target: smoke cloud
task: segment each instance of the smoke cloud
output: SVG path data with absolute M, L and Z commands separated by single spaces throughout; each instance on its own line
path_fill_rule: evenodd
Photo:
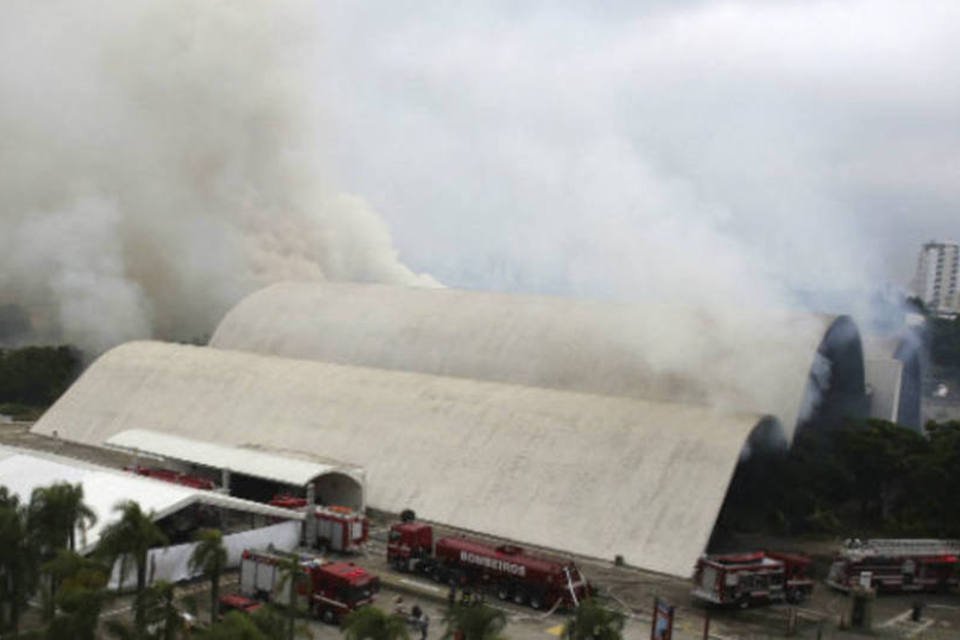
M 853 292 L 910 279 L 920 244 L 931 237 L 958 237 L 960 136 L 960 4 L 952 0 L 815 0 L 728 0 L 668 2 L 482 2 L 433 5 L 387 0 L 358 3 L 335 0 L 326 4 L 327 81 L 322 87 L 338 125 L 331 150 L 344 184 L 368 197 L 395 226 L 397 243 L 415 264 L 454 286 L 682 302 L 809 306 L 794 299 L 798 292 L 838 292 L 830 311 L 850 310 Z
M 25 308 L 40 338 L 73 342 L 94 353 L 126 340 L 150 336 L 184 340 L 209 334 L 227 308 L 248 292 L 278 279 L 350 280 L 432 285 L 432 278 L 411 272 L 399 259 L 386 225 L 363 199 L 338 192 L 324 177 L 322 106 L 314 95 L 317 19 L 313 3 L 290 0 L 275 2 L 156 0 L 116 0 L 96 4 L 59 0 L 6 0 L 0 10 L 0 302 Z

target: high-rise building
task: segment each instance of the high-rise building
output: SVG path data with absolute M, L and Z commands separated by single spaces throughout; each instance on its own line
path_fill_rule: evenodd
M 929 242 L 924 245 L 920 253 L 917 270 L 913 285 L 914 292 L 924 303 L 930 312 L 936 315 L 953 316 L 960 313 L 960 257 L 960 245 L 954 242 Z

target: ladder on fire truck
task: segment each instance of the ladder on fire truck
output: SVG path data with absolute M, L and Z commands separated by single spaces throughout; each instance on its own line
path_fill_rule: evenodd
M 567 580 L 567 587 L 570 593 L 571 597 L 574 607 L 578 607 L 580 603 L 577 597 L 572 575 L 569 567 L 564 567 L 563 571 Z
M 948 554 L 960 555 L 960 540 L 922 539 L 872 539 L 862 540 L 853 539 L 846 541 L 844 550 L 846 554 L 866 556 L 898 557 L 907 556 L 928 556 Z

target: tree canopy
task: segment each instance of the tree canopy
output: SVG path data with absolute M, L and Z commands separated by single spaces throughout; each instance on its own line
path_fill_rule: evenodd
M 783 535 L 806 533 L 834 533 L 855 537 L 878 535 L 913 537 L 960 537 L 960 513 L 956 508 L 955 497 L 960 486 L 960 422 L 928 423 L 925 436 L 884 420 L 850 421 L 841 428 L 820 433 L 800 432 L 790 450 L 779 454 L 752 457 L 741 464 L 736 473 L 718 527 L 721 533 L 732 531 L 746 532 L 763 530 Z
M 18 349 L 0 349 L 0 403 L 5 403 L 42 407 L 50 405 L 60 396 L 79 374 L 82 368 L 82 359 L 79 351 L 69 346 L 31 346 Z

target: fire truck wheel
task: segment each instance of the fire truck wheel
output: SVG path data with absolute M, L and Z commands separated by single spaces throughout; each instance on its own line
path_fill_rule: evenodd
M 742 596 L 737 602 L 737 607 L 741 609 L 747 609 L 750 605 L 750 600 L 749 596 Z
M 334 613 L 331 609 L 324 609 L 321 615 L 323 622 L 330 624 L 335 624 L 336 620 L 336 617 Z
M 531 594 L 529 600 L 530 607 L 536 610 L 540 610 L 543 606 L 542 598 L 537 594 Z
M 526 595 L 522 589 L 518 588 L 514 591 L 513 600 L 516 604 L 520 605 L 524 604 L 526 599 Z
M 505 585 L 498 585 L 496 593 L 499 600 L 506 601 L 510 599 L 510 589 Z

